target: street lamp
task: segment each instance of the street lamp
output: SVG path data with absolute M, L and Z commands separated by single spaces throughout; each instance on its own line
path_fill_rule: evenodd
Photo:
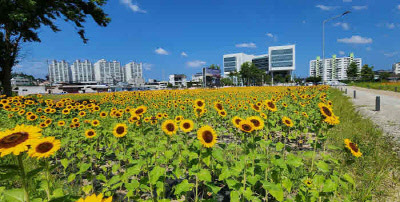
M 326 22 L 339 18 L 347 14 L 352 13 L 349 11 L 347 11 L 339 15 L 328 19 L 323 21 L 323 43 L 322 41 L 323 45 L 323 61 L 324 63 L 325 55 L 325 30 L 324 32 L 325 24 Z

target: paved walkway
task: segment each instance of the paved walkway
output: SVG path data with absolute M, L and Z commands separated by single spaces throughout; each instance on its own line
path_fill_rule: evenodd
M 351 97 L 354 104 L 359 112 L 373 121 L 387 134 L 393 137 L 396 141 L 400 143 L 400 93 L 398 92 L 368 89 L 364 88 L 349 86 L 342 87 L 336 87 L 344 91 L 347 87 L 347 96 Z M 380 111 L 375 111 L 376 96 L 380 96 L 381 104 Z M 354 89 L 356 92 L 356 99 L 353 98 Z

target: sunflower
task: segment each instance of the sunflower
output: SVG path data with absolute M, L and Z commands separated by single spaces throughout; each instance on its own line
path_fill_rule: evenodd
M 263 129 L 264 125 L 264 121 L 262 120 L 263 119 L 257 116 L 252 116 L 250 117 L 249 117 L 245 120 L 251 121 L 249 122 L 253 123 L 254 127 L 255 130 L 259 130 Z
M 217 142 L 217 136 L 215 132 L 211 126 L 206 125 L 206 126 L 201 127 L 197 132 L 197 137 L 200 141 L 203 146 L 209 148 L 213 147 Z
M 239 128 L 240 123 L 243 119 L 237 116 L 234 116 L 232 119 L 232 124 L 233 122 L 234 126 Z
M 3 132 L 0 132 L 0 149 L 1 157 L 2 157 L 11 153 L 15 154 L 13 155 L 18 155 L 22 152 L 28 150 L 28 145 L 31 145 L 31 143 L 41 137 L 40 128 L 33 126 L 17 125 L 16 127 L 10 130 L 7 130 Z
M 239 129 L 243 131 L 244 132 L 250 133 L 251 132 L 255 130 L 255 128 L 252 122 L 247 120 L 244 120 L 240 121 L 239 125 Z
M 166 134 L 171 136 L 176 133 L 178 128 L 175 122 L 176 121 L 171 120 L 167 120 L 162 123 L 162 129 Z
M 126 135 L 127 133 L 127 126 L 126 124 L 122 124 L 120 123 L 116 125 L 113 130 L 113 135 L 116 137 L 122 137 Z
M 218 102 L 214 102 L 214 108 L 218 111 L 219 111 L 224 109 L 222 103 Z
M 95 127 L 99 126 L 100 125 L 100 121 L 98 120 L 92 120 L 91 125 Z
M 302 112 L 302 114 L 305 118 L 309 118 L 308 114 L 306 112 Z
M 282 103 L 282 106 L 286 108 L 287 108 L 288 105 L 286 103 Z
M 263 119 L 267 119 L 267 115 L 266 114 L 262 112 L 261 114 L 260 112 L 260 115 Z
M 133 113 L 140 116 L 140 115 L 144 114 L 147 110 L 147 107 L 143 105 L 141 106 L 140 106 L 133 110 Z
M 46 124 L 46 125 L 50 125 L 52 123 L 52 119 L 49 118 L 44 121 Z
M 193 130 L 194 126 L 194 125 L 193 121 L 186 119 L 181 121 L 179 127 L 180 125 L 180 129 L 184 132 L 191 132 Z
M 259 112 L 261 112 L 261 107 L 259 106 L 260 105 L 254 104 L 250 106 L 252 107 L 251 108 L 256 111 Z
M 29 121 L 33 121 L 37 119 L 39 117 L 37 115 L 33 114 L 29 115 L 28 114 L 27 118 Z
M 193 103 L 195 107 L 200 108 L 204 108 L 205 106 L 205 101 L 202 99 L 195 99 Z
M 318 106 L 320 109 L 321 114 L 326 117 L 332 117 L 334 115 L 331 108 L 327 105 L 323 103 L 319 103 Z
M 307 187 L 311 187 L 312 185 L 312 181 L 308 179 L 307 178 L 304 182 Z
M 72 123 L 78 123 L 79 122 L 79 118 L 73 118 L 72 121 Z
M 175 118 L 175 122 L 181 122 L 179 121 L 183 120 L 183 116 L 176 116 Z
M 266 106 L 268 110 L 273 112 L 277 111 L 277 108 L 274 102 L 275 101 L 269 100 L 265 100 L 264 103 L 265 101 L 265 106 Z
M 218 114 L 222 117 L 226 117 L 227 116 L 227 112 L 224 110 L 220 110 L 219 112 L 218 110 Z
M 101 118 L 107 117 L 107 112 L 101 112 L 100 115 Z
M 84 117 L 86 114 L 86 112 L 84 111 L 80 111 L 79 114 L 80 117 Z
M 358 158 L 358 157 L 362 156 L 362 153 L 360 151 L 360 149 L 359 149 L 357 144 L 352 142 L 350 139 L 345 139 L 344 142 L 347 148 L 351 151 L 352 155 Z
M 294 125 L 293 121 L 289 118 L 285 116 L 282 118 L 282 123 L 283 123 L 288 127 L 293 127 Z
M 63 109 L 62 112 L 62 114 L 66 115 L 70 113 L 70 110 L 68 109 Z
M 56 140 L 55 137 L 47 137 L 45 138 L 36 140 L 31 146 L 29 151 L 28 152 L 29 156 L 32 157 L 36 157 L 39 159 L 43 157 L 47 158 L 48 157 L 52 155 L 58 150 L 60 149 L 61 145 L 61 144 L 60 140 Z
M 61 120 L 62 121 L 58 121 L 58 126 L 64 126 L 65 125 L 65 121 Z
M 195 108 L 194 110 L 196 117 L 200 117 L 201 116 L 205 113 L 205 109 L 203 108 Z
M 97 135 L 95 131 L 96 130 L 90 129 L 89 129 L 85 131 L 85 136 L 88 138 L 92 138 L 96 136 Z
M 325 122 L 331 125 L 336 125 L 340 123 L 339 118 L 338 116 L 333 115 L 330 117 L 326 117 L 324 121 Z
M 99 194 L 97 197 L 96 194 L 94 194 L 85 198 L 81 198 L 77 201 L 75 202 L 112 202 L 112 197 L 106 198 L 108 199 L 103 199 L 103 194 Z
M 40 128 L 44 128 L 48 126 L 45 122 L 41 122 L 39 125 Z

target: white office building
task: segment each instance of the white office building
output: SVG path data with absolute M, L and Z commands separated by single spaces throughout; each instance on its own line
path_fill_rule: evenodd
M 111 61 L 109 62 L 104 59 L 101 59 L 94 64 L 94 76 L 95 80 L 97 83 L 108 84 L 116 84 L 119 82 L 125 81 L 122 79 L 124 78 L 122 69 L 120 63 L 117 61 Z
M 187 79 L 186 75 L 182 74 L 172 74 L 174 75 L 169 75 L 169 83 L 170 83 L 174 86 L 182 87 L 186 87 L 187 85 Z
M 318 56 L 315 60 L 311 60 L 310 63 L 310 68 L 309 70 L 310 76 L 315 77 L 321 77 L 323 81 L 329 81 L 346 80 L 348 79 L 347 74 L 347 70 L 349 65 L 353 62 L 357 65 L 358 71 L 359 72 L 361 72 L 362 64 L 362 59 L 360 58 L 354 58 L 354 54 L 352 53 L 347 57 L 337 58 L 336 55 L 332 55 L 334 57 L 323 60 Z
M 33 83 L 32 79 L 19 76 L 18 76 L 11 78 L 11 85 L 14 86 L 28 86 L 33 84 Z
M 90 83 L 95 82 L 94 75 L 93 67 L 92 63 L 88 60 L 80 61 L 81 60 L 77 60 L 71 65 L 72 81 L 74 83 Z
M 143 76 L 142 63 L 131 62 L 131 63 L 126 64 L 124 67 L 123 81 L 124 81 L 131 85 L 139 86 L 143 86 L 145 82 L 143 78 Z
M 63 61 L 52 60 L 49 65 L 48 67 L 49 79 L 51 83 L 67 83 L 71 82 L 71 72 L 69 64 L 66 61 L 62 60 Z
M 192 78 L 191 81 L 194 82 L 202 82 L 203 78 L 203 73 L 199 72 L 200 73 L 197 73 L 193 75 L 192 74 Z
M 399 75 L 400 73 L 400 62 L 393 64 L 392 67 L 392 71 L 395 75 Z
M 268 48 L 268 54 L 256 55 L 248 55 L 243 53 L 229 54 L 223 55 L 223 66 L 224 72 L 223 76 L 228 78 L 230 73 L 235 71 L 238 72 L 241 70 L 241 65 L 246 62 L 251 62 L 257 67 L 262 70 L 264 70 L 267 74 L 284 76 L 288 74 L 292 74 L 295 69 L 295 45 L 289 45 L 287 46 L 274 46 Z M 233 78 L 233 82 L 237 83 L 236 78 Z

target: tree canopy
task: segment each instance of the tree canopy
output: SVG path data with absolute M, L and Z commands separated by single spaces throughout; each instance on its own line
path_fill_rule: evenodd
M 358 71 L 357 64 L 355 62 L 351 62 L 353 63 L 349 63 L 351 64 L 349 65 L 346 73 L 347 73 L 347 76 L 349 80 L 353 80 L 357 79 L 359 74 L 358 75 Z
M 110 20 L 101 7 L 105 4 L 107 0 L 19 0 L 0 0 L 0 78 L 5 92 L 9 97 L 11 94 L 11 85 L 10 83 L 12 67 L 18 63 L 18 54 L 21 46 L 21 42 L 41 42 L 40 38 L 38 34 L 39 29 L 43 26 L 48 27 L 55 32 L 61 31 L 58 26 L 54 24 L 57 19 L 62 19 L 67 22 L 71 22 L 77 29 L 77 33 L 85 44 L 88 40 L 85 36 L 85 29 L 83 23 L 86 23 L 86 18 L 89 14 L 97 24 L 103 27 L 107 26 Z
M 373 81 L 374 79 L 374 77 L 373 66 L 369 67 L 368 64 L 366 64 L 362 67 L 361 72 L 361 79 L 364 81 Z

